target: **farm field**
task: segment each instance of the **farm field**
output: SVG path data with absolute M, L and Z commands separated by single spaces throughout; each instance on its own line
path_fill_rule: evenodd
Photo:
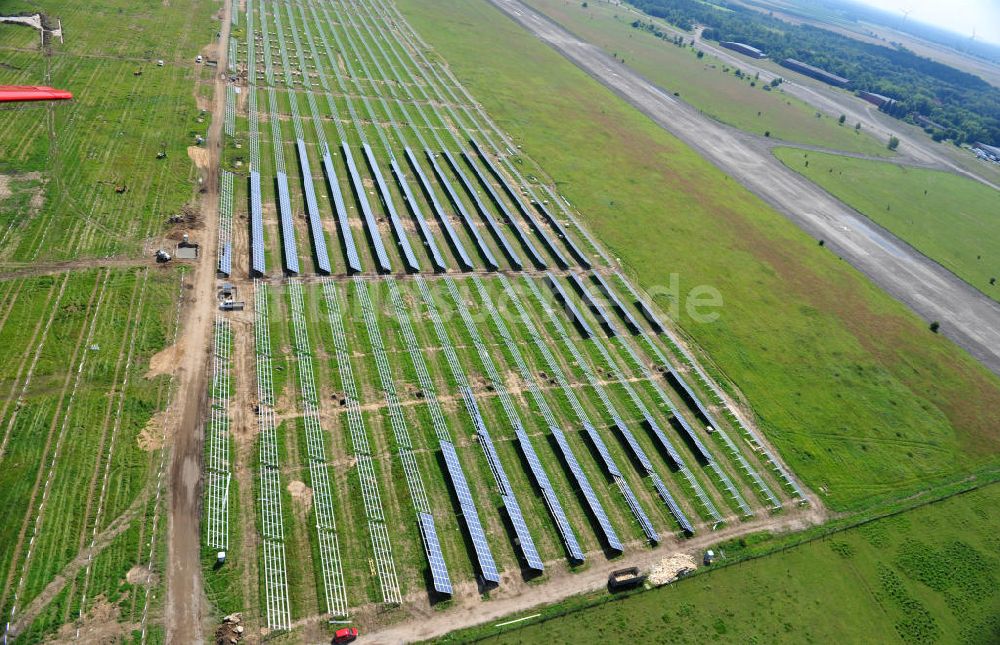
M 499 631 L 488 627 L 452 635 L 455 643 L 492 635 L 490 642 L 571 643 L 586 639 L 618 639 L 649 643 L 667 634 L 672 642 L 700 643 L 709 640 L 752 642 L 919 642 L 988 643 L 1000 637 L 999 600 L 996 576 L 1000 547 L 997 543 L 998 518 L 991 511 L 1000 501 L 1000 488 L 997 484 L 841 532 L 766 557 L 707 572 L 668 586 L 585 609 L 495 636 Z M 558 606 L 542 613 L 558 613 Z
M 780 89 L 766 91 L 749 75 L 737 78 L 732 67 L 710 54 L 699 59 L 692 47 L 679 47 L 631 24 L 642 14 L 602 1 L 590 2 L 584 9 L 579 2 L 564 0 L 528 0 L 529 4 L 579 36 L 612 54 L 671 94 L 677 93 L 681 99 L 713 118 L 759 136 L 769 133 L 770 138 L 878 156 L 890 156 L 883 143 L 864 133 L 855 132 L 852 124 L 843 127 L 837 123 L 837 115 L 816 116 L 816 110 L 798 99 L 784 94 Z M 645 15 L 646 23 L 654 23 L 671 37 L 680 32 L 657 19 Z M 685 42 L 690 42 L 692 36 L 685 34 Z
M 1000 276 L 1000 231 L 995 224 L 995 214 L 1000 211 L 1000 193 L 973 180 L 948 173 L 900 166 L 827 154 L 780 148 L 773 152 L 786 165 L 817 183 L 837 197 L 950 270 L 974 287 L 996 300 L 1000 300 L 1000 290 L 995 283 Z

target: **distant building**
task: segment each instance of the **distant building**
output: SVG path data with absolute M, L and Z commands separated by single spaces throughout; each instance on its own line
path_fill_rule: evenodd
M 977 142 L 971 147 L 976 151 L 978 156 L 996 162 L 1000 162 L 1000 147 L 992 146 L 979 142 Z
M 789 58 L 784 60 L 781 64 L 786 67 L 793 70 L 816 79 L 838 87 L 844 87 L 850 83 L 849 79 L 836 75 L 819 68 L 794 59 Z
M 728 41 L 723 41 L 719 43 L 723 47 L 756 59 L 762 59 L 766 58 L 766 54 L 759 49 L 743 43 Z
M 856 95 L 864 100 L 875 105 L 881 109 L 890 109 L 897 101 L 889 97 L 880 94 L 864 91 L 859 91 Z
M 930 128 L 938 130 L 944 130 L 948 129 L 943 125 L 939 124 L 924 116 L 919 114 L 914 114 L 913 117 L 915 122 L 921 126 L 925 128 Z

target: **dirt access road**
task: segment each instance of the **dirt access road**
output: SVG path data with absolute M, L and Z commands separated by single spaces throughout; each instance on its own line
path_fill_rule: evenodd
M 201 195 L 202 228 L 198 232 L 204 253 L 191 274 L 189 291 L 185 296 L 182 330 L 177 346 L 183 350 L 178 352 L 175 377 L 178 381 L 177 405 L 168 434 L 173 437 L 167 502 L 169 506 L 166 613 L 165 617 L 166 643 L 202 644 L 206 617 L 200 566 L 201 479 L 203 454 L 203 423 L 207 400 L 207 375 L 212 343 L 212 328 L 215 312 L 215 265 L 214 252 L 218 231 L 218 172 L 222 146 L 222 126 L 224 118 L 225 79 L 217 72 L 214 85 L 213 119 L 207 134 L 206 154 L 197 165 L 207 191 Z M 222 4 L 219 43 L 227 43 L 229 38 L 231 2 Z M 227 48 L 217 45 L 218 70 L 227 70 Z
M 1000 305 L 919 252 L 779 162 L 752 136 L 725 126 L 660 90 L 646 79 L 518 0 L 489 0 L 498 9 L 695 150 L 790 219 L 811 236 L 824 240 L 828 247 L 926 320 L 941 322 L 941 331 L 991 370 L 1000 375 Z

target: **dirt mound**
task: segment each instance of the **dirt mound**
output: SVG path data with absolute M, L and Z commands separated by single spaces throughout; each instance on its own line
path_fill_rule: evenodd
M 161 411 L 153 416 L 137 437 L 137 443 L 140 449 L 147 452 L 157 450 L 162 448 L 164 440 L 164 425 L 166 421 L 165 413 Z
M 654 586 L 659 586 L 673 582 L 681 576 L 687 573 L 692 572 L 697 568 L 697 562 L 693 557 L 687 554 L 679 553 L 667 557 L 663 559 L 651 569 L 647 580 Z
M 148 380 L 164 374 L 172 375 L 183 357 L 185 349 L 181 342 L 165 348 L 151 357 L 148 370 L 144 376 Z

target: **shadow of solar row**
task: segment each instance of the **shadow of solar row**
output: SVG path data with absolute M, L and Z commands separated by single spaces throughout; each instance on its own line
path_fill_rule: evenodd
M 461 155 L 489 196 L 491 201 L 502 214 L 506 222 L 516 234 L 522 245 L 528 252 L 534 265 L 541 270 L 548 266 L 530 239 L 516 222 L 512 214 L 497 192 L 482 173 L 472 157 L 463 150 Z
M 470 535 L 479 565 L 481 574 L 484 579 L 495 584 L 499 584 L 500 578 L 479 517 L 477 509 L 453 444 L 442 441 L 440 443 L 446 466 L 452 486 L 460 505 L 463 520 Z
M 281 234 L 284 254 L 284 265 L 287 272 L 293 274 L 298 274 L 300 270 L 298 259 L 297 247 L 295 239 L 293 217 L 289 191 L 289 186 L 286 173 L 279 171 L 276 175 Z
M 266 271 L 266 263 L 264 249 L 261 191 L 261 180 L 259 171 L 251 171 L 249 179 L 251 235 L 251 263 L 252 273 L 259 275 L 264 275 Z
M 447 270 L 447 264 L 438 247 L 431 231 L 420 209 L 416 199 L 395 157 L 391 155 L 390 162 L 391 170 L 407 204 L 408 209 L 416 222 L 425 245 L 429 251 L 433 265 L 436 271 L 443 272 Z
M 667 506 L 669 510 L 683 530 L 689 534 L 694 534 L 694 528 L 663 482 L 657 474 L 653 473 L 651 477 L 654 487 Z
M 614 292 L 604 278 L 599 273 L 593 272 L 591 275 L 597 283 L 600 290 L 604 295 L 611 302 L 613 307 L 629 329 L 634 334 L 641 333 L 642 329 L 639 323 Z
M 471 200 L 480 216 L 484 220 L 501 247 L 504 253 L 515 269 L 519 270 L 523 269 L 523 263 L 520 257 L 510 243 L 497 222 L 481 199 L 475 188 L 464 174 L 461 168 L 449 151 L 443 149 L 442 153 L 451 169 L 468 196 Z
M 626 498 L 628 504 L 639 522 L 642 529 L 645 534 L 650 541 L 656 543 L 660 543 L 660 538 L 647 515 L 639 503 L 633 492 L 627 485 L 624 479 L 618 478 L 617 482 L 621 491 Z
M 676 421 L 683 431 L 694 445 L 701 458 L 709 463 L 715 460 L 707 448 L 702 442 L 689 423 L 680 412 L 675 410 L 673 416 Z
M 362 271 L 362 266 L 348 218 L 346 205 L 341 190 L 331 155 L 327 147 L 323 155 L 322 163 L 328 190 L 332 198 L 341 236 L 345 249 L 348 274 L 358 273 Z
M 476 141 L 470 137 L 469 141 L 490 172 L 498 182 L 508 197 L 538 236 L 542 239 L 543 243 L 556 260 L 557 264 L 564 269 L 569 267 L 568 261 L 555 243 L 546 232 L 531 210 L 525 207 L 520 197 L 510 184 L 507 179 L 484 152 Z
M 500 268 L 492 252 L 480 233 L 478 228 L 465 207 L 459 196 L 440 167 L 433 153 L 425 148 L 425 154 L 432 166 L 433 171 L 447 194 L 450 202 L 458 212 L 466 227 L 476 244 L 489 270 L 496 271 Z
M 585 473 L 580 466 L 562 431 L 553 425 L 550 429 L 555 438 L 561 453 L 583 496 L 587 506 L 603 532 L 606 542 L 609 547 L 621 552 L 623 551 L 623 546 L 608 518 L 606 512 L 595 493 Z
M 616 477 L 622 477 L 622 474 L 610 454 L 603 440 L 592 425 L 584 422 L 583 427 L 588 437 L 600 456 L 609 474 Z
M 620 273 L 617 278 L 629 289 L 635 305 L 650 325 L 655 334 L 663 334 L 664 328 L 650 306 L 646 302 L 628 283 Z
M 376 256 L 379 272 L 388 273 L 392 271 L 390 262 L 377 227 L 377 223 L 368 200 L 364 185 L 350 150 L 348 144 L 342 141 L 340 146 L 345 159 L 356 198 L 361 208 L 364 222 Z
M 302 176 L 305 201 L 308 215 L 310 231 L 319 272 L 327 275 L 331 273 L 330 261 L 322 224 L 312 176 L 305 143 L 302 139 L 296 139 L 296 145 L 300 169 Z
M 420 271 L 420 266 L 412 248 L 391 196 L 390 192 L 373 151 L 366 142 L 363 146 L 363 152 L 376 183 L 377 188 L 389 218 L 390 223 L 401 251 L 407 271 L 415 273 Z
M 586 559 L 576 536 L 544 470 L 529 438 L 522 428 L 518 427 L 515 431 L 519 445 L 537 484 L 556 523 L 558 529 L 563 539 L 571 558 L 578 562 L 582 562 Z
M 625 440 L 634 457 L 645 470 L 649 473 L 653 472 L 652 464 L 645 452 L 640 445 L 633 434 L 622 420 L 616 416 L 612 420 L 614 425 Z
M 668 456 L 674 468 L 680 469 L 686 466 L 683 459 L 677 451 L 675 447 L 654 419 L 647 415 L 644 415 L 643 423 L 654 435 Z
M 581 297 L 584 302 L 597 318 L 601 326 L 609 337 L 617 336 L 619 332 L 616 326 L 609 316 L 604 306 L 596 299 L 595 299 L 581 279 L 575 274 L 569 273 L 569 280 Z
M 438 536 L 432 514 L 420 512 L 418 516 L 419 524 L 431 572 L 434 589 L 439 593 L 450 595 L 454 593 Z
M 417 176 L 422 190 L 430 204 L 435 215 L 445 233 L 452 250 L 458 258 L 462 270 L 470 271 L 474 269 L 474 264 L 465 249 L 446 212 L 440 203 L 429 180 L 423 171 L 411 149 L 406 147 L 404 152 L 411 167 Z
M 585 254 L 578 247 L 562 224 L 548 209 L 542 201 L 533 200 L 533 204 L 548 222 L 557 232 L 559 236 L 563 240 L 570 252 L 584 268 L 588 269 L 592 268 L 592 264 Z
M 546 273 L 545 278 L 557 301 L 584 338 L 590 338 L 594 335 L 592 330 L 573 301 L 569 297 L 556 277 L 550 273 Z

